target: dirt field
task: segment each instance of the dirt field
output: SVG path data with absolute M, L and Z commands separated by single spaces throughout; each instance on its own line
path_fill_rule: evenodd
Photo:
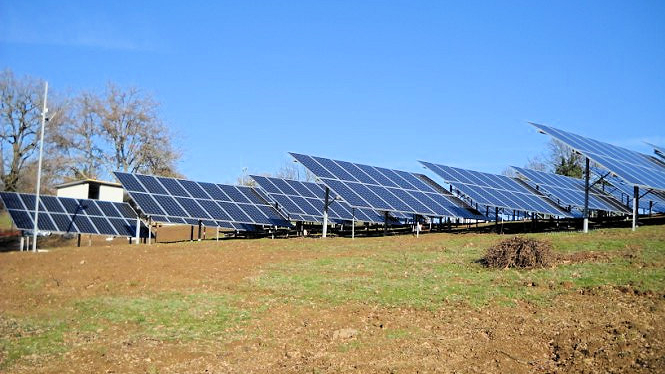
M 486 248 L 503 237 L 490 234 L 432 234 L 419 237 L 251 240 L 131 246 L 61 248 L 38 254 L 12 252 L 0 253 L 0 371 L 21 373 L 66 372 L 124 373 L 371 372 L 389 373 L 434 372 L 494 373 L 573 372 L 665 372 L 665 226 L 650 226 L 633 233 L 625 229 L 598 230 L 588 235 L 570 233 L 529 235 L 552 242 L 559 259 L 553 268 L 526 271 L 485 269 L 478 261 Z

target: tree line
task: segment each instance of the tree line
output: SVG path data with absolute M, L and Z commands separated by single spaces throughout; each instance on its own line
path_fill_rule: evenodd
M 113 180 L 112 172 L 117 170 L 126 172 L 178 176 L 177 165 L 181 155 L 175 144 L 173 135 L 162 118 L 159 103 L 148 93 L 136 87 L 122 87 L 114 83 L 109 83 L 100 91 L 86 91 L 70 94 L 49 89 L 47 104 L 48 109 L 45 129 L 42 174 L 42 192 L 52 192 L 55 185 L 66 181 L 87 178 Z M 0 71 L 0 186 L 2 190 L 33 192 L 36 184 L 38 147 L 43 103 L 44 81 L 34 77 L 26 76 L 18 77 L 10 70 Z

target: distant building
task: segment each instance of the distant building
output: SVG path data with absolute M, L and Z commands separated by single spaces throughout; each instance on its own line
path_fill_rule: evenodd
M 84 179 L 65 183 L 55 186 L 56 190 L 56 195 L 60 197 L 65 197 L 81 199 L 91 199 L 118 202 L 123 202 L 124 189 L 123 189 L 121 184 L 113 182 L 102 181 L 91 179 Z

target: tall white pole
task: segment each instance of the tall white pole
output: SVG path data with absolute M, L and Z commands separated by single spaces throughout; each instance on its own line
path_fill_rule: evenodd
M 43 149 L 44 137 L 45 125 L 47 109 L 47 102 L 48 82 L 45 82 L 44 93 L 40 138 L 39 154 L 36 187 L 35 212 L 34 221 L 33 235 L 33 239 L 32 248 L 33 252 L 37 252 L 38 219 L 40 217 L 38 216 L 40 201 L 40 187 L 41 175 L 42 163 Z

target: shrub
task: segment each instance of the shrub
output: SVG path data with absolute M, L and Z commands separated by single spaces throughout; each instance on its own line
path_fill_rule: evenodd
M 487 249 L 485 256 L 482 261 L 486 266 L 494 268 L 540 268 L 549 266 L 554 262 L 554 258 L 551 245 L 547 242 L 529 238 L 515 236 L 515 237 L 503 240 L 497 244 Z

